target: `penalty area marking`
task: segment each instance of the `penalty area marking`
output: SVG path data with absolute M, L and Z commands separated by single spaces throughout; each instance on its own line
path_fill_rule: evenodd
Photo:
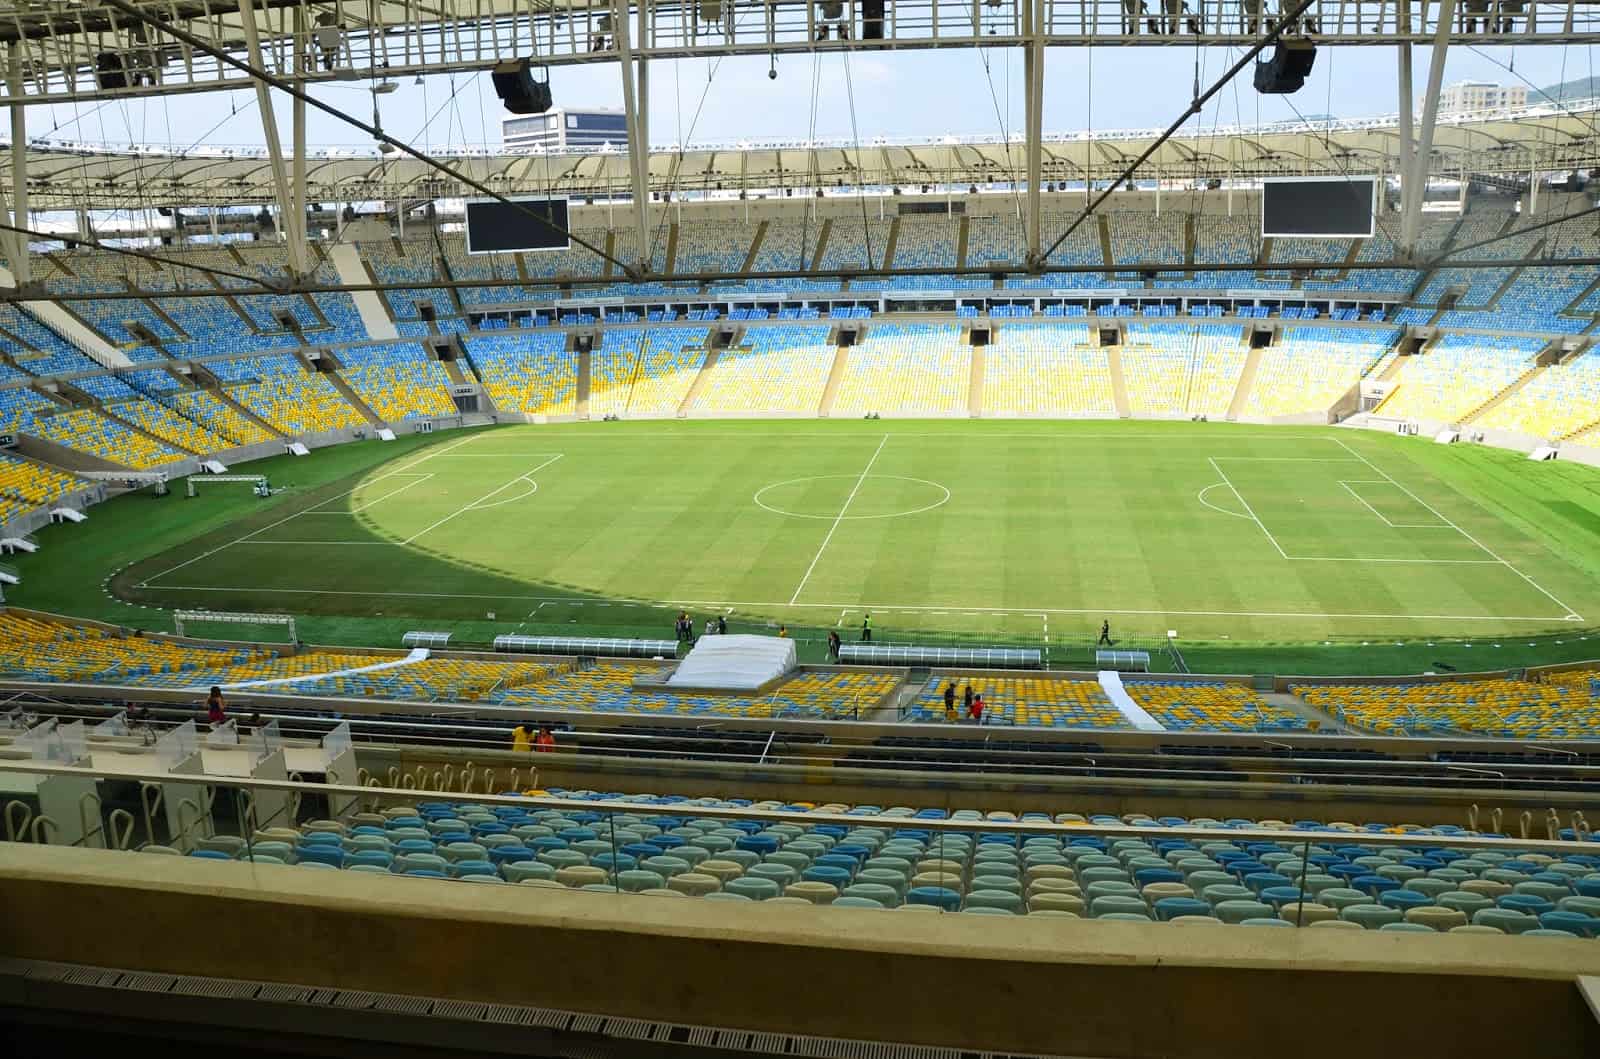
M 557 453 L 536 466 L 522 473 L 485 494 L 481 497 L 463 506 L 400 542 L 401 545 L 409 545 L 419 538 L 467 512 L 493 506 L 486 503 L 490 498 L 519 483 L 529 483 L 532 475 L 560 459 L 563 454 Z
M 874 474 L 867 476 L 860 481 L 891 480 L 910 482 L 926 485 L 943 493 L 942 498 L 923 506 L 902 511 L 863 515 L 824 515 L 785 510 L 767 503 L 762 498 L 767 492 L 796 484 L 832 480 L 856 480 L 854 475 L 825 475 L 801 477 L 767 485 L 753 495 L 753 503 L 765 510 L 783 516 L 824 521 L 849 520 L 864 520 L 907 517 L 933 510 L 949 502 L 951 495 L 950 489 L 940 483 L 925 479 L 907 476 Z

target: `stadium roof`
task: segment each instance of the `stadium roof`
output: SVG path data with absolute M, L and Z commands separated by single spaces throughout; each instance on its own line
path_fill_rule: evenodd
M 649 157 L 650 188 L 664 193 L 828 187 L 1012 184 L 1023 181 L 1025 147 L 1020 133 L 1013 136 L 853 141 L 760 141 L 654 148 Z M 198 148 L 180 152 L 155 146 L 33 140 L 26 164 L 31 209 L 111 209 L 268 203 L 274 200 L 272 169 L 265 148 Z M 1394 173 L 1399 162 L 1397 118 L 1380 118 L 1197 130 L 1173 137 L 1138 171 L 1138 180 L 1190 181 L 1300 175 Z M 1441 117 L 1433 142 L 1432 172 L 1440 178 L 1489 173 L 1526 179 L 1529 173 L 1600 167 L 1600 99 L 1492 113 Z M 631 188 L 627 153 L 621 150 L 509 154 L 496 147 L 435 148 L 432 156 L 504 194 L 620 195 Z M 382 154 L 374 147 L 318 151 L 307 158 L 308 197 L 315 202 L 458 197 L 466 190 L 414 159 Z M 1084 179 L 1109 180 L 1157 139 L 1157 129 L 1045 135 L 1043 179 L 1081 186 Z M 10 167 L 0 169 L 0 185 L 10 195 Z

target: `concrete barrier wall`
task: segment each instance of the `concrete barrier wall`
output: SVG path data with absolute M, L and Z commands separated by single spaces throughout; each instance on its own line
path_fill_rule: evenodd
M 552 1008 L 708 1026 L 921 1044 L 972 1051 L 1194 1059 L 1347 1059 L 1355 1042 L 1370 1042 L 1383 1055 L 1589 1059 L 1600 1053 L 1600 1029 L 1575 983 L 1596 968 L 1593 941 L 1309 930 L 1187 929 L 1158 924 L 890 913 L 810 907 L 781 907 L 407 879 L 6 843 L 0 846 L 0 907 L 28 912 L 0 920 L 0 956 Z

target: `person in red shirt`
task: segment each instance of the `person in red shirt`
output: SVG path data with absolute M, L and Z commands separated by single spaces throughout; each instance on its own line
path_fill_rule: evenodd
M 982 716 L 984 709 L 984 704 L 981 692 L 975 696 L 969 709 L 969 713 L 970 719 L 977 723 L 982 724 Z
M 556 743 L 552 730 L 547 727 L 541 727 L 534 740 L 534 752 L 551 752 L 555 750 Z
M 214 727 L 224 723 L 226 719 L 226 704 L 219 686 L 211 686 L 207 700 L 207 722 Z

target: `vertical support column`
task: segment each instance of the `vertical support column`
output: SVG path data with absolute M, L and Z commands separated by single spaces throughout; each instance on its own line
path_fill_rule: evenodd
M 1436 27 L 1431 55 L 1427 92 L 1424 101 L 1422 123 L 1414 155 L 1403 179 L 1402 190 L 1402 247 L 1409 251 L 1415 246 L 1420 220 L 1421 207 L 1425 192 L 1432 142 L 1435 129 L 1446 56 L 1456 0 L 1441 0 L 1435 12 Z
M 1409 184 L 1414 145 L 1413 120 L 1414 97 L 1412 47 L 1409 41 L 1403 40 L 1398 46 L 1397 78 L 1399 95 L 1398 128 L 1399 140 L 1397 174 L 1401 182 L 1402 208 L 1410 193 Z M 1408 4 L 1400 4 L 1397 8 L 1399 23 L 1398 32 L 1404 36 L 1410 33 L 1410 13 Z M 1402 243 L 1394 248 L 1401 257 L 1409 255 L 1410 247 L 1404 244 L 1402 231 Z M 1380 210 L 1387 204 L 1380 201 Z
M 293 148 L 291 190 L 291 206 L 294 218 L 285 235 L 291 243 L 298 245 L 303 269 L 296 268 L 297 276 L 310 271 L 310 256 L 307 244 L 307 193 L 306 102 L 295 96 L 292 109 L 292 130 Z M 310 43 L 304 6 L 294 8 L 294 60 L 295 86 L 303 91 L 307 88 L 304 75 L 308 68 L 307 49 Z
M 1027 197 L 1026 235 L 1028 240 L 1027 261 L 1030 266 L 1042 266 L 1041 245 L 1042 112 L 1045 52 L 1044 43 L 1045 37 L 1044 0 L 1026 0 L 1024 7 L 1025 29 L 1027 40 L 1024 53 L 1025 77 Z
M 647 171 L 648 145 L 645 141 L 647 123 L 641 120 L 641 109 L 648 106 L 648 100 L 641 101 L 636 92 L 634 61 L 630 38 L 626 0 L 612 0 L 612 20 L 622 77 L 623 95 L 637 232 L 638 266 L 641 271 L 648 271 L 650 264 L 650 250 L 648 208 L 648 176 Z
M 274 182 L 275 196 L 287 244 L 290 269 L 297 277 L 307 272 L 304 238 L 296 238 L 293 218 L 294 197 L 291 191 L 289 173 L 284 157 L 269 86 L 264 80 L 256 79 L 254 85 Z M 256 69 L 265 70 L 255 9 L 253 0 L 239 0 L 239 12 L 246 45 L 247 61 Z M 303 128 L 303 110 L 300 115 Z
M 26 114 L 23 93 L 21 44 L 13 43 L 9 50 L 7 77 L 7 90 L 10 97 L 12 185 L 13 191 L 12 224 L 19 228 L 29 227 L 28 189 L 26 179 L 26 155 L 27 151 Z M 10 248 L 8 257 L 15 282 L 20 288 L 31 282 L 31 267 L 28 237 L 19 233 L 6 233 L 11 237 L 6 241 Z

